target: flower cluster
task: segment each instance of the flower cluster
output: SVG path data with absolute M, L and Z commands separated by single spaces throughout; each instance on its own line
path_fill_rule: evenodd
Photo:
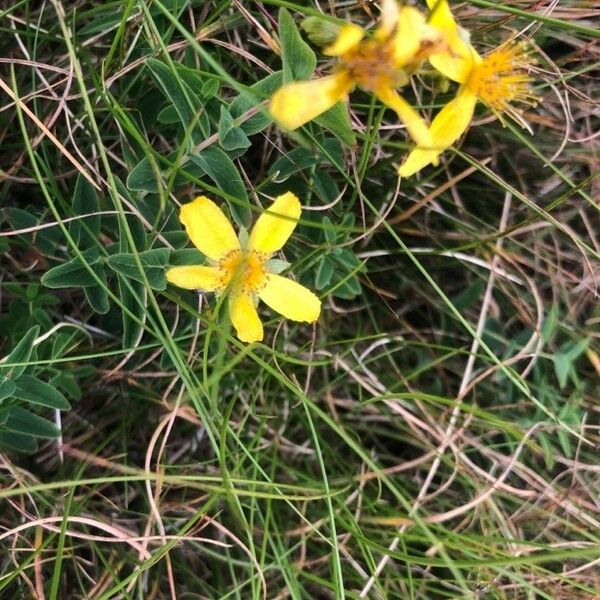
M 532 64 L 524 45 L 512 39 L 482 57 L 470 42 L 468 33 L 456 23 L 446 0 L 427 0 L 429 13 L 425 14 L 413 6 L 400 6 L 397 0 L 382 0 L 381 21 L 372 34 L 355 24 L 347 23 L 340 27 L 333 42 L 324 48 L 323 53 L 337 59 L 333 74 L 317 79 L 290 83 L 276 91 L 270 102 L 270 114 L 283 129 L 294 130 L 331 108 L 357 86 L 373 94 L 384 104 L 394 110 L 416 145 L 398 169 L 399 176 L 408 177 L 430 164 L 438 165 L 440 155 L 457 141 L 470 125 L 478 100 L 500 117 L 503 112 L 521 121 L 516 103 L 534 103 L 529 73 Z M 180 218 L 192 242 L 210 260 L 208 265 L 171 267 L 167 273 L 168 281 L 182 288 L 228 295 L 229 316 L 240 340 L 248 343 L 263 340 L 263 328 L 256 307 L 259 299 L 276 311 L 291 320 L 312 323 L 320 316 L 321 302 L 309 289 L 279 274 L 283 261 L 271 257 L 281 249 L 293 232 L 301 212 L 300 201 L 290 191 L 276 198 L 268 211 L 260 216 L 250 234 L 242 230 L 238 237 L 223 212 L 204 195 L 182 207 Z M 418 112 L 398 92 L 427 61 L 441 76 L 459 84 L 456 97 L 445 105 L 428 125 Z
M 339 58 L 333 75 L 314 80 L 285 85 L 272 96 L 270 107 L 271 116 L 285 129 L 295 129 L 315 118 L 341 100 L 356 86 L 370 92 L 397 113 L 416 145 L 399 169 L 399 175 L 408 177 L 430 164 L 438 165 L 440 155 L 457 141 L 470 125 L 478 100 L 499 116 L 504 113 L 520 121 L 520 114 L 515 104 L 534 102 L 529 74 L 532 64 L 523 43 L 508 41 L 482 57 L 470 43 L 468 33 L 456 23 L 446 0 L 426 0 L 430 11 L 427 16 L 412 6 L 399 6 L 397 0 L 383 0 L 380 25 L 371 36 L 356 24 L 346 24 L 341 27 L 335 41 L 323 50 L 324 54 Z M 449 102 L 435 117 L 429 126 L 414 108 L 396 90 L 406 84 L 426 60 L 444 77 L 460 84 L 456 98 Z

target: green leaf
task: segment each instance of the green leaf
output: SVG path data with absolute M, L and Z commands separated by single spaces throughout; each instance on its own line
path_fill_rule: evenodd
M 247 148 L 252 144 L 243 129 L 234 124 L 234 120 L 230 112 L 223 106 L 221 106 L 221 111 L 218 130 L 219 140 L 220 144 L 225 151 L 230 151 L 242 148 Z
M 39 286 L 35 284 L 30 284 L 26 287 L 25 291 L 26 297 L 30 302 L 33 302 L 37 296 L 39 291 Z
M 576 343 L 568 344 L 562 347 L 553 355 L 553 362 L 555 372 L 561 391 L 566 385 L 569 374 L 574 367 L 573 364 L 577 359 L 586 349 L 590 342 L 590 338 L 586 338 Z
M 587 348 L 590 342 L 590 338 L 584 338 L 578 342 L 571 345 L 568 350 L 567 353 L 573 363 Z
M 282 56 L 284 79 L 284 84 L 291 81 L 308 79 L 313 72 L 316 66 L 316 58 L 315 54 L 307 43 L 303 40 L 297 27 L 291 15 L 283 6 L 279 11 L 278 24 L 279 35 L 282 51 Z
M 322 150 L 312 150 L 300 147 L 293 149 L 275 161 L 269 170 L 269 174 L 274 183 L 282 183 L 295 173 L 302 171 L 322 162 L 336 162 L 342 160 L 342 151 L 339 142 L 334 138 L 329 138 L 324 141 Z
M 555 448 L 551 445 L 546 433 L 541 430 L 538 434 L 538 439 L 543 453 L 545 464 L 547 469 L 550 470 L 554 467 L 555 461 Z
M 129 174 L 126 180 L 126 185 L 129 190 L 134 191 L 143 191 L 157 193 L 159 189 L 159 184 L 157 181 L 157 175 L 153 170 L 150 162 L 148 158 L 144 157 L 133 169 Z
M 356 145 L 356 137 L 353 131 L 352 126 L 348 112 L 348 105 L 344 102 L 338 102 L 330 109 L 315 119 L 315 122 L 333 133 L 344 145 L 351 146 Z
M 315 287 L 319 290 L 324 289 L 329 283 L 333 274 L 334 269 L 334 265 L 326 257 L 322 257 L 316 271 L 315 280 Z
M 119 274 L 118 279 L 120 295 L 122 303 L 132 313 L 138 317 L 137 321 L 125 311 L 122 311 L 122 317 L 123 329 L 122 342 L 123 348 L 131 348 L 136 346 L 139 342 L 143 333 L 143 324 L 146 318 L 146 312 L 144 302 L 145 297 L 144 292 L 144 285 L 136 281 L 126 281 L 124 277 Z M 140 297 L 142 301 L 138 300 Z
M 179 116 L 182 126 L 187 130 L 191 124 L 196 122 L 197 118 L 196 110 L 194 106 L 195 101 L 199 104 L 199 102 L 188 86 L 184 84 L 178 72 L 162 62 L 153 58 L 148 58 L 146 63 L 152 74 L 166 96 L 171 101 Z M 195 128 L 192 134 L 192 139 L 194 143 L 200 143 L 204 137 L 200 131 Z
M 137 216 L 133 214 L 126 214 L 125 217 L 135 248 L 143 248 L 147 247 L 147 237 L 146 230 L 143 224 Z M 119 221 L 119 238 L 118 247 L 121 252 L 125 252 L 129 251 L 129 246 L 128 235 L 126 235 L 124 226 Z M 131 204 L 136 204 L 128 189 L 117 176 L 114 179 L 118 192 L 126 198 Z
M 347 248 L 341 248 L 343 249 L 338 249 L 332 253 L 332 257 L 335 261 L 339 263 L 345 267 L 347 271 L 358 270 L 361 264 L 359 260 L 352 251 Z
M 210 78 L 202 84 L 201 91 L 201 98 L 205 102 L 214 97 L 218 94 L 220 87 L 220 83 L 218 79 L 214 78 Z
M 175 231 L 166 231 L 162 232 L 162 236 L 169 244 L 173 246 L 176 250 L 181 249 L 186 247 L 189 241 L 189 239 L 185 231 L 179 230 Z
M 83 288 L 86 299 L 93 310 L 98 314 L 106 314 L 110 308 L 109 300 L 106 288 L 99 285 L 92 286 Z M 101 276 L 106 283 L 106 277 L 103 269 L 101 272 Z
M 325 238 L 328 243 L 332 244 L 338 239 L 339 235 L 338 231 L 329 217 L 325 216 L 322 221 L 323 226 L 323 230 Z
M 334 178 L 332 177 L 325 171 L 317 169 L 314 173 L 313 178 L 315 190 L 323 202 L 324 203 L 329 203 L 334 201 L 339 195 L 339 188 Z
M 175 124 L 180 123 L 180 118 L 178 113 L 174 106 L 170 104 L 161 110 L 158 115 L 157 118 L 158 121 L 163 124 Z
M 7 417 L 2 427 L 4 429 L 17 433 L 27 434 L 35 437 L 50 438 L 55 438 L 59 436 L 60 432 L 56 426 L 51 422 L 28 411 L 18 406 L 11 406 L 6 409 Z
M 100 206 L 98 196 L 93 186 L 80 174 L 77 179 L 73 199 L 73 213 L 77 216 L 87 215 L 100 212 Z M 69 231 L 77 246 L 82 249 L 93 247 L 97 244 L 101 221 L 98 213 L 93 216 L 87 216 L 83 219 L 77 220 L 71 223 L 69 227 Z
M 360 262 L 351 250 L 344 248 L 342 249 L 336 249 L 328 255 L 329 259 L 334 263 L 334 267 L 331 285 L 333 286 L 330 291 L 334 296 L 346 299 L 352 299 L 361 293 L 361 284 L 353 273 L 364 269 L 364 265 Z
M 4 378 L 0 383 L 0 402 L 13 395 L 16 388 L 15 382 L 9 379 Z
M 324 139 L 321 145 L 318 149 L 318 151 L 321 156 L 321 160 L 326 163 L 335 165 L 339 168 L 345 168 L 343 148 L 338 139 L 329 137 Z
M 480 280 L 475 280 L 472 284 L 468 286 L 458 294 L 452 298 L 452 302 L 458 310 L 463 310 L 470 307 L 481 298 L 486 285 L 484 281 Z
M 169 261 L 170 266 L 197 265 L 202 265 L 205 261 L 205 257 L 198 249 L 189 247 L 177 250 L 172 252 Z
M 544 343 L 547 343 L 551 338 L 555 331 L 558 320 L 558 306 L 555 304 L 553 304 L 546 318 L 543 323 L 541 330 L 541 337 Z
M 19 363 L 21 366 L 12 367 L 7 374 L 14 379 L 20 376 L 25 370 L 32 355 L 34 346 L 33 345 L 35 340 L 39 334 L 40 328 L 36 325 L 29 329 L 19 342 L 7 357 L 6 362 L 8 364 Z
M 269 174 L 273 183 L 281 183 L 285 181 L 294 174 L 317 164 L 321 161 L 321 157 L 310 150 L 302 147 L 298 147 L 291 150 L 279 158 L 274 162 L 269 170 Z
M 67 332 L 63 331 L 55 334 L 52 339 L 52 344 L 51 357 L 59 357 L 73 350 L 79 343 L 78 338 L 81 332 L 71 330 Z
M 16 388 L 14 393 L 14 397 L 31 403 L 61 410 L 66 410 L 70 409 L 70 404 L 60 392 L 50 385 L 32 376 L 23 374 L 19 378 L 15 380 Z
M 37 226 L 37 220 L 35 216 L 29 212 L 19 208 L 13 207 L 7 207 L 2 210 L 3 216 L 13 230 L 19 230 Z M 31 239 L 34 233 L 22 234 L 22 236 L 27 239 Z
M 560 390 L 564 388 L 567 382 L 568 376 L 572 366 L 572 362 L 567 354 L 558 353 L 553 356 L 553 361 L 555 373 L 559 384 Z
M 112 3 L 108 3 L 106 7 L 102 7 L 101 11 L 95 11 L 93 20 L 92 19 L 82 27 L 78 27 L 77 35 L 86 36 L 91 36 L 102 32 L 106 32 L 113 28 L 116 29 L 116 28 L 123 18 L 123 12 L 121 8 L 117 7 Z
M 202 169 L 210 179 L 212 179 L 218 188 L 233 199 L 226 198 L 234 221 L 241 226 L 249 227 L 251 220 L 251 214 L 248 195 L 240 175 L 232 160 L 224 151 L 216 147 L 212 146 L 193 156 L 191 154 L 189 159 Z
M 77 400 L 80 400 L 82 396 L 82 392 L 77 379 L 72 373 L 71 371 L 62 371 L 52 378 L 49 382 L 52 387 L 61 388 L 67 396 Z
M 361 286 L 359 282 L 355 277 L 351 277 L 338 287 L 332 291 L 332 294 L 337 297 L 350 300 L 354 298 L 361 293 Z
M 38 448 L 37 440 L 32 436 L 6 431 L 0 431 L 0 447 L 4 447 L 19 452 L 29 454 L 35 453 Z
M 97 281 L 91 274 L 78 257 L 77 257 L 65 263 L 54 267 L 42 275 L 41 279 L 41 283 L 47 287 L 54 289 L 77 287 L 88 287 L 97 285 Z M 94 248 L 87 251 L 82 254 L 83 258 L 96 274 L 99 276 L 102 268 L 98 263 L 100 259 L 98 251 Z
M 261 101 L 267 99 L 282 85 L 283 77 L 282 71 L 273 73 L 249 87 L 249 91 L 241 94 L 233 100 L 229 108 L 230 113 L 234 118 L 238 118 L 251 109 L 257 107 Z M 244 130 L 247 135 L 253 135 L 260 132 L 270 124 L 272 120 L 266 109 L 244 121 L 240 126 Z
M 154 58 L 148 58 L 146 64 L 165 95 L 172 103 L 179 116 L 180 122 L 185 126 L 192 122 L 194 118 L 194 112 L 189 99 L 186 95 L 187 91 L 183 87 L 182 82 L 171 68 L 162 62 Z
M 33 210 L 24 210 L 20 208 L 12 207 L 7 207 L 2 210 L 2 214 L 13 230 L 18 230 L 33 227 L 39 224 L 40 220 L 35 214 Z M 45 253 L 50 255 L 54 255 L 61 234 L 58 228 L 41 229 L 35 233 L 35 243 L 37 252 Z M 19 235 L 18 237 L 30 242 L 33 240 L 34 232 Z
M 569 434 L 563 430 L 560 430 L 556 433 L 562 450 L 564 455 L 568 458 L 572 457 L 573 453 L 572 451 L 571 438 Z
M 153 289 L 162 290 L 166 289 L 167 284 L 165 274 L 165 268 L 169 262 L 170 250 L 166 248 L 160 248 L 142 252 L 138 255 L 149 283 Z M 144 279 L 138 268 L 134 255 L 127 253 L 121 253 L 109 257 L 107 264 L 112 270 L 138 282 L 143 283 Z

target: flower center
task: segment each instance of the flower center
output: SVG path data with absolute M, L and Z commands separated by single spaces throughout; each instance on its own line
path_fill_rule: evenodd
M 533 63 L 527 52 L 525 44 L 508 41 L 497 48 L 484 57 L 482 62 L 474 66 L 466 83 L 467 87 L 491 108 L 498 111 L 511 112 L 511 102 L 517 102 L 534 103 L 537 98 L 531 93 L 531 78 L 528 73 Z
M 244 294 L 257 293 L 264 286 L 266 279 L 266 272 L 264 266 L 267 258 L 265 254 L 261 252 L 253 250 L 233 250 L 220 260 L 218 266 L 222 273 L 222 289 L 230 285 L 233 293 L 246 293 Z
M 408 78 L 402 69 L 398 69 L 394 64 L 393 55 L 393 45 L 387 42 L 383 43 L 376 40 L 366 40 L 342 56 L 341 60 L 352 78 L 365 90 L 374 91 L 380 87 L 398 87 L 407 83 Z

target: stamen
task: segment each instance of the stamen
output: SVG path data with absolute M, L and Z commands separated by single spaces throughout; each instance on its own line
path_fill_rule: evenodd
M 378 86 L 385 85 L 391 86 L 395 81 L 398 71 L 393 64 L 391 43 L 373 40 L 365 40 L 353 50 L 342 57 L 342 62 L 352 78 L 363 88 L 373 92 Z
M 515 103 L 522 103 L 530 105 L 536 104 L 538 99 L 532 92 L 531 85 L 532 79 L 529 74 L 534 62 L 528 52 L 527 45 L 523 42 L 516 42 L 509 40 L 485 56 L 482 62 L 474 67 L 466 83 L 467 87 L 473 92 L 495 112 L 504 112 L 518 121 L 522 120 L 519 109 L 512 105 Z
M 252 250 L 247 251 L 233 250 L 223 257 L 219 262 L 218 266 L 224 274 L 221 283 L 223 289 L 230 285 L 233 293 L 257 293 L 265 285 L 266 279 L 266 273 L 264 267 L 267 257 L 264 253 Z

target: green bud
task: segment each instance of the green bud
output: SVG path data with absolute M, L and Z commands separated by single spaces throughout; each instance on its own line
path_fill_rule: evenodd
M 323 47 L 333 43 L 337 37 L 341 26 L 324 19 L 315 16 L 311 16 L 304 19 L 301 24 L 301 27 L 313 44 Z
M 290 267 L 290 263 L 286 261 L 280 259 L 272 258 L 267 261 L 265 265 L 265 270 L 269 273 L 278 274 L 284 271 Z

